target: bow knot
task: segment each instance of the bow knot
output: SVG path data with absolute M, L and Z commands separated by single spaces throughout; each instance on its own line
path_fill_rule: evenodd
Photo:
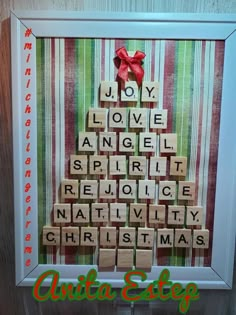
M 136 51 L 133 57 L 129 56 L 125 47 L 122 47 L 116 51 L 117 56 L 115 59 L 115 63 L 118 69 L 118 77 L 125 81 L 128 81 L 128 68 L 132 69 L 131 70 L 135 75 L 138 85 L 140 85 L 142 81 L 144 75 L 144 71 L 142 67 L 142 59 L 144 59 L 146 55 L 142 52 L 140 51 Z

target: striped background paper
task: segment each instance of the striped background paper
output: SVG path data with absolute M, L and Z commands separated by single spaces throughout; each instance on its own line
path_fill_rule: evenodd
M 43 226 L 52 224 L 51 219 L 53 204 L 60 201 L 58 192 L 61 180 L 65 178 L 72 178 L 69 173 L 69 155 L 77 153 L 77 142 L 78 132 L 86 129 L 85 118 L 89 107 L 108 107 L 112 104 L 100 103 L 98 91 L 101 80 L 115 81 L 117 73 L 113 60 L 116 49 L 125 46 L 128 51 L 142 50 L 146 55 L 143 66 L 145 71 L 144 81 L 159 81 L 160 87 L 158 108 L 168 109 L 168 126 L 166 132 L 176 132 L 178 136 L 178 150 L 177 155 L 188 156 L 188 173 L 186 179 L 196 182 L 197 189 L 195 205 L 203 206 L 204 212 L 204 218 L 202 227 L 210 230 L 210 250 L 188 249 L 154 249 L 153 265 L 174 266 L 209 266 L 211 262 L 211 247 L 213 235 L 214 209 L 218 145 L 224 48 L 224 41 L 191 41 L 88 39 L 37 39 L 37 104 L 38 154 L 38 208 L 39 224 L 38 228 L 39 238 L 39 262 L 47 264 L 97 264 L 97 249 L 93 253 L 90 248 L 77 247 L 79 248 L 42 246 L 41 234 Z M 128 103 L 118 102 L 111 106 L 128 106 Z M 148 107 L 157 106 L 150 103 Z M 143 105 L 138 102 L 137 106 Z

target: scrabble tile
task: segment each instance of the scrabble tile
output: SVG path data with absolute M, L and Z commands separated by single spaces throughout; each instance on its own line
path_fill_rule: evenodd
M 156 194 L 156 184 L 155 180 L 139 180 L 138 183 L 138 198 L 141 199 L 154 199 Z
M 82 246 L 97 246 L 98 242 L 98 231 L 97 227 L 81 227 L 81 231 L 80 244 Z
M 136 256 L 135 265 L 136 269 L 140 269 L 144 270 L 151 269 L 152 265 L 153 254 L 152 250 L 146 250 L 136 249 L 135 254 L 136 252 Z
M 127 210 L 127 204 L 125 203 L 110 203 L 110 221 L 113 222 L 124 223 L 126 222 Z
M 159 200 L 175 200 L 176 192 L 176 182 L 174 181 L 160 181 L 159 184 Z
M 145 156 L 129 156 L 129 175 L 134 176 L 145 176 L 147 172 L 147 160 Z
M 132 269 L 132 268 L 134 264 L 134 254 L 133 249 L 118 249 L 117 252 L 117 268 L 123 268 Z
M 113 102 L 117 102 L 118 94 L 118 83 L 115 81 L 102 81 L 100 87 L 100 101 Z
M 89 204 L 72 204 L 72 217 L 73 223 L 85 223 L 85 224 L 90 222 L 90 209 Z
M 71 204 L 69 203 L 62 203 L 60 204 L 54 204 L 53 207 L 53 222 L 56 223 L 67 223 L 71 222 Z
M 158 109 L 150 109 L 150 128 L 153 129 L 166 129 L 167 127 L 167 114 L 169 112 L 165 109 L 160 110 Z
M 201 229 L 203 230 L 193 230 L 193 248 L 198 248 L 205 249 L 209 248 L 209 230 L 205 229 Z
M 163 228 L 165 229 L 157 229 L 157 248 L 169 248 L 173 247 L 174 243 L 174 229 L 169 229 Z
M 149 175 L 152 176 L 166 176 L 167 158 L 165 157 L 155 157 L 151 156 L 150 158 L 150 162 Z
M 100 180 L 99 187 L 99 197 L 103 199 L 115 199 L 116 197 L 117 187 L 116 180 Z
M 112 152 L 116 151 L 117 141 L 116 133 L 114 132 L 100 132 L 99 135 L 99 150 L 105 152 Z
M 146 221 L 147 206 L 146 204 L 138 203 L 132 203 L 130 204 L 129 219 L 130 223 L 145 223 Z
M 106 156 L 104 155 L 90 155 L 89 158 L 89 174 L 94 175 L 106 175 L 107 173 L 108 160 Z
M 192 233 L 190 229 L 175 229 L 175 247 L 187 248 L 191 247 L 192 239 Z
M 170 175 L 179 176 L 186 176 L 187 168 L 187 157 L 183 157 L 171 156 L 170 159 Z
M 91 221 L 94 222 L 108 222 L 108 218 L 109 210 L 108 203 L 92 203 L 91 206 Z
M 202 225 L 203 221 L 203 207 L 195 206 L 187 206 L 186 217 L 186 224 L 187 226 L 192 225 Z
M 148 217 L 149 223 L 154 224 L 165 224 L 165 218 L 166 212 L 165 205 L 158 205 L 150 204 L 149 207 L 149 215 Z
M 119 198 L 122 199 L 134 199 L 136 197 L 136 193 L 137 189 L 136 180 L 119 180 Z
M 154 237 L 154 229 L 152 228 L 138 228 L 137 246 L 140 247 L 153 247 Z
M 172 154 L 177 152 L 177 134 L 172 133 L 170 134 L 160 134 L 160 153 L 172 153 Z
M 80 183 L 80 199 L 97 199 L 98 193 L 98 181 L 96 180 L 81 180 Z
M 136 141 L 136 133 L 130 132 L 120 132 L 119 135 L 119 151 L 122 152 L 133 152 L 135 151 Z
M 109 171 L 110 175 L 125 175 L 126 173 L 126 156 L 124 155 L 111 155 L 113 156 L 109 156 Z
M 123 101 L 130 102 L 134 102 L 138 101 L 138 86 L 136 82 L 137 81 L 126 81 L 124 85 L 124 87 L 121 91 L 121 99 L 122 103 Z
M 80 151 L 91 152 L 95 152 L 97 148 L 97 139 L 96 132 L 79 132 L 78 143 L 78 150 Z
M 79 244 L 79 227 L 62 227 L 62 231 L 61 238 L 62 242 L 60 243 L 64 246 L 78 246 Z
M 117 234 L 116 227 L 101 227 L 100 230 L 100 246 L 116 246 L 117 244 Z
M 144 102 L 156 102 L 158 101 L 159 93 L 159 83 L 155 81 L 143 81 L 142 86 L 142 92 L 141 101 Z
M 178 194 L 178 199 L 181 200 L 194 200 L 195 198 L 195 182 L 179 181 Z
M 126 128 L 127 126 L 127 117 L 126 108 L 110 108 L 109 111 L 109 127 L 112 128 Z
M 50 245 L 56 246 L 60 245 L 60 227 L 44 226 L 43 229 L 42 237 L 42 241 L 43 245 L 45 245 L 52 246 Z
M 168 206 L 168 219 L 167 223 L 169 224 L 176 225 L 183 225 L 185 220 L 185 207 L 183 206 L 177 206 L 173 205 L 175 206 Z
M 107 110 L 104 108 L 90 108 L 88 114 L 88 127 L 91 128 L 105 128 L 107 125 L 107 121 L 106 123 L 107 117 L 106 119 L 107 114 Z
M 157 141 L 157 137 L 156 133 L 150 132 L 140 132 L 139 135 L 139 152 L 156 152 Z
M 88 166 L 88 160 L 87 155 L 71 155 L 70 158 L 70 174 L 75 175 L 83 175 L 88 174 L 88 169 L 87 164 Z
M 147 109 L 145 108 L 131 108 L 129 112 L 129 127 L 132 128 L 146 128 L 147 124 Z
M 136 242 L 136 229 L 133 227 L 120 227 L 119 230 L 119 246 L 122 247 L 134 247 Z
M 116 249 L 108 249 L 100 248 L 99 251 L 99 257 L 98 264 L 100 268 L 111 268 L 115 266 L 116 262 Z
M 64 179 L 61 183 L 61 198 L 64 199 L 78 199 L 78 180 Z

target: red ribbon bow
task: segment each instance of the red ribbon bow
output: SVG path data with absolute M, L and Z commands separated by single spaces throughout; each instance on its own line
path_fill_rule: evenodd
M 117 56 L 115 59 L 115 63 L 118 68 L 118 77 L 119 77 L 125 81 L 128 81 L 128 69 L 129 67 L 134 74 L 135 74 L 138 85 L 140 85 L 142 81 L 144 75 L 144 71 L 141 64 L 146 55 L 142 52 L 140 51 L 136 51 L 134 56 L 133 57 L 129 56 L 125 47 L 121 47 L 123 48 L 119 48 L 116 52 Z

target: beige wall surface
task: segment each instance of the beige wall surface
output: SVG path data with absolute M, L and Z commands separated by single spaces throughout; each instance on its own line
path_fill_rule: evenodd
M 61 302 L 57 303 L 49 301 L 42 303 L 34 301 L 31 288 L 16 288 L 14 284 L 15 280 L 14 271 L 15 266 L 14 245 L 13 187 L 13 174 L 12 163 L 13 149 L 12 145 L 11 100 L 10 42 L 10 10 L 69 10 L 92 11 L 153 12 L 230 13 L 236 13 L 236 0 L 138 0 L 0 0 L 0 124 L 0 315 L 9 315 L 66 314 L 86 314 L 90 315 L 99 314 L 107 315 L 114 314 L 126 315 L 131 314 L 142 314 L 149 315 L 153 314 L 170 315 L 178 314 L 176 302 L 164 302 L 157 301 L 150 303 L 144 302 L 133 306 L 118 299 L 112 302 Z M 236 314 L 236 276 L 232 291 L 221 291 L 209 290 L 201 291 L 199 301 L 192 304 L 188 314 L 223 315 Z

